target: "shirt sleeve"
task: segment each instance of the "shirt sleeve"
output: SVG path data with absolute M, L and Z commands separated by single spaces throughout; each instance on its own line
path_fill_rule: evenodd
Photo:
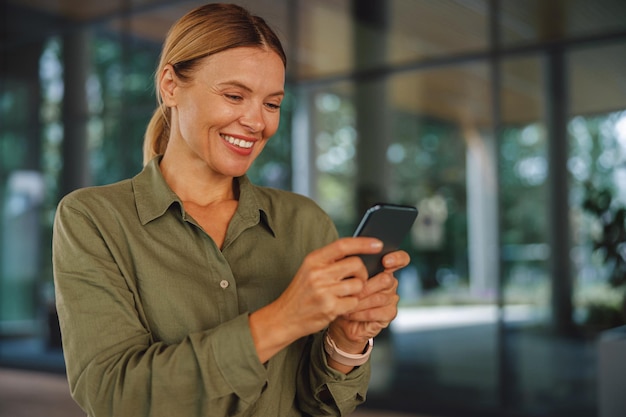
M 348 375 L 335 370 L 328 365 L 323 347 L 323 331 L 310 337 L 310 352 L 309 359 L 302 362 L 302 366 L 308 372 L 300 372 L 301 377 L 298 382 L 300 387 L 298 391 L 300 407 L 306 415 L 317 416 L 347 416 L 360 404 L 365 401 L 371 370 L 369 361 L 363 365 L 354 369 Z
M 323 345 L 323 331 L 310 336 L 307 348 L 311 350 L 305 354 L 301 363 L 301 370 L 298 374 L 298 400 L 301 408 L 305 415 L 318 416 L 347 416 L 360 404 L 364 402 L 370 378 L 370 361 L 346 374 L 338 371 L 328 365 Z M 322 246 L 332 242 L 338 238 L 337 230 L 328 216 L 325 227 L 316 221 L 318 233 L 312 234 L 324 239 L 317 246 Z M 326 233 L 319 233 L 319 230 L 326 230 Z
M 53 260 L 56 298 L 69 383 L 74 400 L 92 417 L 107 416 L 172 416 L 237 415 L 242 413 L 256 402 L 267 384 L 267 370 L 258 360 L 249 328 L 247 314 L 243 314 L 212 329 L 190 334 L 178 343 L 169 345 L 154 339 L 142 314 L 137 292 L 133 291 L 131 280 L 122 274 L 98 226 L 90 216 L 62 202 L 59 206 L 55 220 L 53 243 Z

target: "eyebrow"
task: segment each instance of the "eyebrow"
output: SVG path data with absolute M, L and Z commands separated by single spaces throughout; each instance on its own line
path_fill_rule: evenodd
M 248 92 L 252 93 L 253 92 L 251 88 L 244 84 L 238 81 L 227 81 L 225 82 L 219 83 L 217 84 L 221 87 L 228 86 L 232 86 L 240 88 L 247 91 Z M 284 90 L 281 90 L 276 92 L 268 94 L 268 96 L 284 96 L 285 94 Z

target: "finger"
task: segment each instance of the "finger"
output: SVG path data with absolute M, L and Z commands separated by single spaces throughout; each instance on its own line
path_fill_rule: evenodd
M 385 255 L 382 260 L 383 266 L 388 270 L 394 271 L 405 267 L 409 264 L 410 260 L 410 255 L 405 251 L 400 250 L 392 252 Z
M 382 292 L 396 293 L 398 285 L 398 280 L 389 272 L 383 272 L 367 280 L 366 284 L 360 296 L 363 299 L 367 298 L 374 294 Z
M 365 237 L 348 237 L 339 239 L 334 242 L 315 251 L 311 255 L 318 261 L 327 264 L 332 263 L 344 258 L 351 256 L 363 254 L 372 254 L 379 253 L 383 247 L 383 242 L 375 238 Z
M 377 336 L 380 332 L 389 323 L 385 322 L 362 322 L 348 321 L 342 318 L 338 318 L 330 325 L 329 330 L 334 330 L 333 339 L 335 339 L 335 335 L 337 335 L 337 339 L 341 339 L 341 343 L 350 343 L 352 342 L 361 343 L 370 338 Z
M 352 320 L 365 321 L 380 321 L 389 320 L 390 316 L 395 318 L 395 311 L 400 297 L 396 294 L 392 294 L 378 293 L 365 299 L 361 299 L 356 307 L 350 311 L 348 318 Z M 385 314 L 386 311 L 388 313 L 383 317 L 377 317 L 376 314 Z
M 369 322 L 384 323 L 388 323 L 394 320 L 397 315 L 397 307 L 394 303 L 380 307 L 372 308 L 351 312 L 342 316 L 344 318 L 352 322 L 371 323 Z
M 351 297 L 355 298 L 357 304 L 352 307 L 352 309 L 356 308 L 359 301 L 359 295 L 362 291 L 364 286 L 364 280 L 357 278 L 349 278 L 341 280 L 332 286 L 331 289 L 332 293 L 339 297 Z
M 336 316 L 334 317 L 339 317 L 354 309 L 358 303 L 358 299 L 355 297 L 345 296 L 347 297 L 340 297 L 335 300 L 335 304 L 334 311 L 336 311 Z
M 387 287 L 383 290 L 374 292 L 363 298 L 363 294 L 368 290 L 364 290 L 360 296 L 360 300 L 357 306 L 346 317 L 351 320 L 364 321 L 389 321 L 394 318 L 397 313 L 397 306 L 399 302 L 399 295 L 397 294 L 397 280 L 394 279 L 396 284 L 389 288 Z M 378 318 L 377 314 L 383 314 L 384 316 Z M 370 285 L 371 278 L 367 284 Z
M 357 278 L 362 281 L 361 288 L 362 290 L 364 284 L 368 278 L 368 273 L 363 263 L 359 257 L 351 256 L 333 262 L 329 264 L 322 264 L 316 272 L 318 279 L 328 280 L 334 283 L 351 278 Z

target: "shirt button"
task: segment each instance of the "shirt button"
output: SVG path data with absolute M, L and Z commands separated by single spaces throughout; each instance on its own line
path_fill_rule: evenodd
M 220 281 L 220 287 L 224 289 L 225 289 L 229 286 L 229 282 L 227 280 L 224 280 Z

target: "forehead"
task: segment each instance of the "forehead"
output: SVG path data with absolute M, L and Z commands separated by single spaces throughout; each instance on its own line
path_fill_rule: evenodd
M 271 85 L 274 89 L 279 84 L 284 86 L 285 71 L 283 62 L 279 55 L 270 49 L 258 47 L 239 47 L 226 50 L 209 56 L 203 59 L 198 69 L 198 79 L 203 79 L 212 82 L 225 82 L 229 80 L 236 80 L 242 82 L 248 82 L 254 85 L 259 84 L 266 84 Z

